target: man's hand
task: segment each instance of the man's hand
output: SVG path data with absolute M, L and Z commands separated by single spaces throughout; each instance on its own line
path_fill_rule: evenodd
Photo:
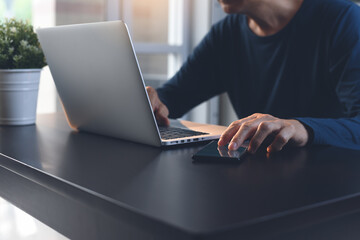
M 168 118 L 169 112 L 168 108 L 163 104 L 159 98 L 157 93 L 155 89 L 151 87 L 146 87 L 147 92 L 153 109 L 156 120 L 159 125 L 163 125 L 168 126 L 170 123 Z
M 248 150 L 250 153 L 254 153 L 268 136 L 272 135 L 274 138 L 273 142 L 267 147 L 267 152 L 274 152 L 279 151 L 288 143 L 298 147 L 305 146 L 308 141 L 309 135 L 303 124 L 296 120 L 286 120 L 277 118 L 267 114 L 256 113 L 250 116 L 233 122 L 225 131 L 220 138 L 218 143 L 220 147 L 229 143 L 229 150 L 237 150 L 245 140 L 250 140 Z

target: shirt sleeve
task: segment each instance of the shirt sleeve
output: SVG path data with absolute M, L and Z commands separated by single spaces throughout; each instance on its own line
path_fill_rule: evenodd
M 333 32 L 333 40 L 330 47 L 329 70 L 329 82 L 336 82 L 336 93 L 343 107 L 344 115 L 346 117 L 335 119 L 303 118 L 296 118 L 313 130 L 313 140 L 312 144 L 330 145 L 355 149 L 360 150 L 360 26 L 360 8 L 354 5 L 346 10 L 340 20 L 334 25 Z
M 217 76 L 217 57 L 219 49 L 223 43 L 221 43 L 220 39 L 219 31 L 221 28 L 220 23 L 214 26 L 213 26 L 211 30 L 194 50 L 192 54 L 188 58 L 179 71 L 170 80 L 157 90 L 160 99 L 168 108 L 170 113 L 169 117 L 174 118 L 180 117 L 194 107 L 199 104 L 209 99 L 214 96 L 224 92 L 224 85 L 221 80 Z

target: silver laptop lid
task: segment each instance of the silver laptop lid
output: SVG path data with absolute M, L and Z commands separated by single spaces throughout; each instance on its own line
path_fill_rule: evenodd
M 155 119 L 149 101 L 143 80 L 126 25 L 120 21 L 72 25 L 41 29 L 37 30 L 38 36 L 53 77 L 68 120 L 72 128 L 116 137 L 155 146 L 161 146 L 161 142 Z

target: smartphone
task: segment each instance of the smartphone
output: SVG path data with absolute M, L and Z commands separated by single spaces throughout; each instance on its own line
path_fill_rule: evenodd
M 218 146 L 218 142 L 216 141 L 212 141 L 211 143 L 207 144 L 204 148 L 200 149 L 197 153 L 193 155 L 194 162 L 206 162 L 227 163 L 241 163 L 243 160 L 243 156 L 246 154 L 247 150 L 245 147 L 239 147 L 239 149 L 234 151 L 235 150 L 228 150 L 228 145 L 224 146 Z

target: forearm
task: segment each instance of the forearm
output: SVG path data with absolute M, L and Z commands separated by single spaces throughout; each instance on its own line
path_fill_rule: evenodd
M 331 119 L 309 118 L 295 118 L 306 125 L 312 129 L 313 133 L 313 138 L 310 144 L 319 145 L 329 145 L 360 150 L 360 115 L 350 118 Z
M 160 88 L 157 89 L 158 94 L 161 101 L 168 107 L 170 115 L 168 116 L 171 118 L 178 118 L 182 116 L 184 114 L 191 109 L 192 105 L 196 102 L 195 95 L 189 92 L 183 90 L 182 87 L 172 82 L 173 78 L 172 80 Z

